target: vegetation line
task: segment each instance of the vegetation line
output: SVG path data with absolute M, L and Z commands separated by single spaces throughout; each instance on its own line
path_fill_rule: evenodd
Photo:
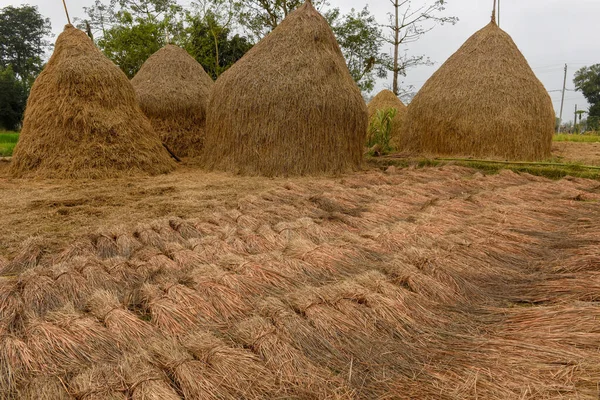
M 575 164 L 556 163 L 550 162 L 536 162 L 514 161 L 506 161 L 490 160 L 476 159 L 454 158 L 434 158 L 434 160 L 439 161 L 451 161 L 470 162 L 491 163 L 507 165 L 517 165 L 540 166 L 550 166 L 572 168 L 584 168 L 589 169 L 600 170 L 600 166 L 594 166 Z

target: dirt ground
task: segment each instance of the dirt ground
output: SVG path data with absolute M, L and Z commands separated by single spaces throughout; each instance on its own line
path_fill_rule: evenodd
M 207 173 L 185 165 L 171 175 L 98 181 L 37 181 L 8 179 L 6 164 L 0 166 L 0 397 L 9 399 L 84 398 L 213 399 L 397 399 L 518 399 L 597 398 L 600 379 L 600 309 L 600 182 L 570 177 L 559 181 L 505 171 L 492 175 L 456 166 L 416 169 L 372 169 L 336 177 L 269 179 Z
M 559 158 L 562 162 L 577 162 L 586 165 L 600 166 L 600 143 L 590 143 L 568 142 L 553 142 L 552 151 L 554 156 Z

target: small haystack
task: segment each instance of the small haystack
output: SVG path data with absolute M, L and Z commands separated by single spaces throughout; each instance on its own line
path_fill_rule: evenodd
M 198 156 L 203 145 L 206 115 L 206 108 L 208 103 L 209 95 L 214 83 L 202 66 L 183 49 L 174 45 L 167 45 L 151 56 L 143 65 L 131 82 L 136 92 L 140 106 L 165 144 L 177 155 L 181 157 L 191 157 Z
M 407 118 L 401 139 L 402 149 L 428 154 L 485 157 L 518 160 L 540 160 L 550 157 L 552 136 L 554 131 L 555 115 L 550 97 L 509 35 L 498 27 L 493 16 L 492 22 L 469 38 L 463 46 L 443 64 L 440 68 L 426 83 L 408 107 Z
M 407 111 L 407 107 L 392 91 L 385 89 L 375 96 L 368 104 L 368 109 L 369 121 L 372 121 L 377 112 L 378 111 L 392 108 L 396 110 L 397 112 L 392 122 L 392 128 L 390 144 L 393 148 L 398 149 L 400 141 L 400 135 Z
M 173 170 L 174 164 L 149 122 L 137 105 L 135 93 L 125 74 L 98 50 L 85 33 L 68 24 L 57 40 L 54 52 L 47 65 L 34 84 L 28 102 L 19 143 L 15 149 L 11 167 L 12 173 L 18 177 L 30 176 L 56 178 L 103 178 L 135 173 L 158 174 Z
M 359 90 L 351 76 L 331 28 L 309 1 L 293 12 L 273 31 L 217 80 L 210 101 L 207 114 L 207 130 L 202 160 L 207 168 L 232 171 L 252 175 L 297 175 L 339 172 L 358 168 L 361 163 L 368 118 L 366 106 Z

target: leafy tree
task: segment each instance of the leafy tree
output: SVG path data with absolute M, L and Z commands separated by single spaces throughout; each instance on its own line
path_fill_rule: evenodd
M 142 65 L 148 58 L 171 40 L 176 42 L 183 29 L 181 18 L 182 14 L 182 7 L 178 5 L 176 0 L 109 0 L 106 4 L 98 0 L 92 7 L 86 8 L 89 24 L 97 31 L 102 31 L 102 37 L 96 42 L 101 50 L 131 78 L 138 72 Z
M 338 8 L 329 11 L 325 15 L 331 26 L 344 55 L 352 76 L 362 91 L 367 93 L 373 90 L 377 78 L 383 78 L 387 76 L 387 71 L 383 66 L 386 62 L 386 55 L 379 52 L 383 43 L 382 33 L 375 18 L 369 11 L 367 5 L 360 11 L 351 10 L 349 14 L 341 16 Z
M 231 38 L 233 25 L 236 19 L 236 14 L 239 8 L 236 2 L 232 0 L 198 0 L 191 3 L 192 11 L 187 13 L 185 34 L 183 36 L 183 44 L 187 51 L 201 63 L 207 72 L 215 79 L 246 53 L 253 45 L 246 37 L 237 34 Z
M 184 47 L 204 68 L 207 73 L 214 79 L 215 79 L 238 60 L 252 47 L 252 43 L 245 37 L 239 35 L 231 36 L 231 29 L 221 26 L 213 14 L 209 13 L 203 18 L 198 14 L 194 15 L 188 15 Z
M 51 33 L 51 27 L 49 19 L 43 17 L 35 6 L 25 5 L 20 7 L 14 7 L 10 6 L 0 9 L 0 66 L 4 69 L 10 66 L 17 78 L 29 89 L 37 76 L 43 68 L 43 59 L 46 49 L 50 48 L 50 44 L 45 38 Z
M 27 87 L 18 79 L 11 66 L 7 67 L 0 67 L 0 127 L 9 130 L 17 130 L 22 120 L 27 98 Z
M 280 22 L 291 12 L 303 4 L 305 0 L 247 0 L 243 1 L 235 1 L 234 3 L 237 11 L 239 23 L 244 27 L 254 40 L 259 40 L 265 36 L 279 25 Z M 315 7 L 319 9 L 329 5 L 328 0 L 313 0 L 312 2 Z
M 590 105 L 588 119 L 592 121 L 595 129 L 596 122 L 600 117 L 600 64 L 596 64 L 589 67 L 584 67 L 577 71 L 575 75 L 574 82 L 576 90 L 582 92 Z
M 386 64 L 386 68 L 393 73 L 393 82 L 392 91 L 397 95 L 401 95 L 401 91 L 399 85 L 399 76 L 406 76 L 406 71 L 411 68 L 420 65 L 432 65 L 430 59 L 423 55 L 416 55 L 410 56 L 406 53 L 400 55 L 400 46 L 414 42 L 418 40 L 425 34 L 433 29 L 437 23 L 441 24 L 448 23 L 454 24 L 459 20 L 454 17 L 448 17 L 438 16 L 445 10 L 446 0 L 437 0 L 414 7 L 410 0 L 387 0 L 392 4 L 393 12 L 389 13 L 389 22 L 386 26 L 392 34 L 385 37 L 385 41 L 391 44 L 393 48 L 393 55 L 387 59 L 390 61 Z

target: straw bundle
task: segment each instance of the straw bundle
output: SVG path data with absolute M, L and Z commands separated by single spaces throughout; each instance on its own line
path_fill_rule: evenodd
M 167 45 L 151 56 L 142 66 L 140 70 L 131 81 L 137 95 L 140 106 L 165 144 L 176 154 L 181 157 L 191 157 L 199 155 L 203 144 L 206 112 L 209 95 L 214 83 L 199 63 L 184 50 L 174 45 Z
M 47 65 L 34 84 L 29 98 L 20 139 L 15 149 L 11 168 L 12 174 L 19 177 L 28 176 L 59 178 L 102 178 L 134 173 L 157 174 L 169 172 L 174 168 L 174 164 L 137 104 L 134 91 L 123 72 L 113 64 L 95 47 L 86 34 L 68 24 L 57 40 L 54 52 Z
M 402 148 L 411 151 L 444 155 L 461 155 L 479 157 L 493 157 L 515 160 L 541 160 L 549 157 L 551 153 L 551 143 L 555 121 L 555 115 L 550 97 L 509 35 L 492 22 L 476 33 L 453 55 L 442 66 L 426 83 L 408 107 L 407 119 L 401 141 Z
M 254 47 L 216 82 L 207 110 L 207 130 L 202 161 L 207 168 L 231 171 L 252 175 L 298 175 L 331 172 L 335 173 L 360 167 L 367 123 L 367 110 L 359 90 L 349 72 L 335 38 L 325 19 L 308 2 L 292 13 L 272 32 Z
M 404 123 L 407 111 L 407 107 L 392 91 L 385 89 L 376 95 L 368 104 L 368 111 L 369 121 L 372 121 L 378 111 L 392 108 L 396 110 L 397 112 L 392 122 L 391 138 L 390 145 L 394 148 L 398 148 L 403 124 Z

